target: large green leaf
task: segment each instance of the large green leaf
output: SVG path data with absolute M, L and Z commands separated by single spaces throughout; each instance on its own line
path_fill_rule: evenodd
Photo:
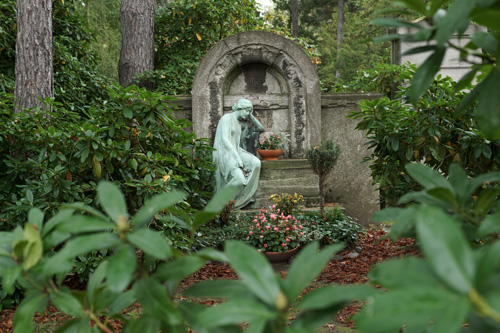
M 423 27 L 415 23 L 396 19 L 394 18 L 380 18 L 370 21 L 370 24 L 381 26 L 390 27 L 401 27 L 413 29 L 422 29 Z
M 82 215 L 76 215 L 58 224 L 56 229 L 61 232 L 66 233 L 73 233 L 73 234 L 89 232 L 105 230 L 109 230 L 114 229 L 115 225 L 107 221 L 102 220 L 94 217 Z
M 106 182 L 102 182 L 98 185 L 97 192 L 97 196 L 101 205 L 103 209 L 116 224 L 121 216 L 127 220 L 128 218 L 128 214 L 124 195 L 117 186 L 112 183 Z
M 204 224 L 209 221 L 217 215 L 218 215 L 228 202 L 235 197 L 237 189 L 231 186 L 226 186 L 214 196 L 203 210 L 204 211 L 197 212 L 194 217 L 193 226 L 196 229 Z
M 17 279 L 19 277 L 22 270 L 22 267 L 18 265 L 15 266 L 7 267 L 0 271 L 2 272 L 1 276 L 2 288 L 6 293 L 11 294 L 14 292 L 14 286 Z
M 166 259 L 172 257 L 172 251 L 164 236 L 160 233 L 144 228 L 133 231 L 127 237 L 128 241 L 146 253 L 157 259 Z
M 426 16 L 427 11 L 426 6 L 424 2 L 420 0 L 395 0 L 395 4 L 402 4 L 408 8 L 409 8 L 424 16 Z
M 458 30 L 474 7 L 477 1 L 475 0 L 457 0 L 452 4 L 445 17 L 439 20 L 436 24 L 438 28 L 435 38 L 438 44 L 438 45 L 442 46 L 450 39 L 454 32 Z M 413 81 L 412 85 L 415 83 Z
M 48 220 L 45 224 L 43 228 L 42 235 L 45 238 L 47 234 L 51 231 L 59 224 L 71 218 L 72 214 L 74 213 L 74 209 L 62 209 L 54 216 Z
M 267 320 L 277 317 L 278 313 L 272 310 L 263 303 L 256 301 L 240 299 L 234 299 L 213 307 L 208 308 L 199 314 L 198 319 L 200 323 L 206 327 L 214 327 L 232 324 L 238 324 L 244 322 L 249 322 Z
M 430 287 L 438 285 L 440 282 L 437 276 L 432 270 L 428 262 L 414 257 L 407 257 L 409 258 L 388 260 L 378 264 L 367 274 L 371 282 L 382 286 L 390 290 L 408 288 L 414 286 L 426 286 Z
M 449 172 L 449 181 L 452 187 L 459 205 L 464 205 L 469 196 L 467 189 L 468 188 L 469 180 L 467 175 L 463 168 L 458 165 L 454 163 L 450 165 Z
M 225 253 L 228 258 L 231 265 L 239 276 L 253 293 L 264 302 L 270 306 L 274 306 L 280 292 L 279 278 L 274 272 L 271 266 L 263 254 L 257 252 L 255 248 L 240 242 L 234 241 L 227 241 L 225 248 Z
M 193 285 L 183 293 L 185 296 L 204 297 L 211 297 L 226 298 L 230 299 L 238 297 L 242 298 L 243 295 L 249 294 L 250 298 L 253 295 L 248 288 L 242 281 L 238 280 L 215 280 L 211 281 L 201 281 Z
M 417 163 L 406 164 L 406 169 L 408 173 L 414 179 L 418 182 L 428 190 L 433 188 L 440 187 L 453 191 L 453 188 L 445 178 L 435 170 L 427 166 Z
M 466 294 L 471 290 L 475 269 L 475 264 L 472 252 L 457 222 L 439 208 L 422 205 L 417 218 L 417 231 L 419 239 L 422 244 L 422 248 L 434 272 L 446 283 L 448 287 L 462 294 Z
M 453 308 L 454 304 L 459 303 L 463 304 L 470 309 L 470 306 L 465 296 L 460 296 L 440 287 L 439 285 L 433 287 L 415 285 L 402 289 L 395 290 L 387 293 L 382 293 L 375 297 L 369 299 L 362 311 L 354 317 L 357 328 L 364 332 L 376 333 L 389 332 L 399 332 L 405 324 L 405 331 L 414 332 L 424 332 L 432 320 L 436 326 L 442 327 L 438 322 L 444 317 L 451 329 L 460 326 L 466 318 L 463 312 L 459 312 L 451 321 L 447 313 L 449 308 Z M 443 333 L 459 332 L 459 330 L 452 331 L 446 330 L 439 330 Z
M 46 306 L 48 299 L 47 295 L 39 291 L 34 291 L 36 292 L 26 294 L 24 298 L 17 308 L 14 314 L 13 322 L 14 332 L 32 332 L 33 328 L 32 326 L 34 313 L 38 311 L 41 313 Z
M 93 302 L 94 294 L 97 290 L 97 288 L 101 285 L 107 274 L 107 270 L 108 262 L 107 260 L 101 262 L 95 271 L 91 274 L 87 284 L 87 298 L 90 304 L 94 303 Z
M 131 305 L 136 301 L 136 297 L 135 292 L 134 290 L 127 290 L 129 291 L 122 292 L 114 298 L 113 299 L 108 308 L 108 316 L 112 316 L 119 313 L 124 309 Z
M 107 271 L 107 278 L 108 288 L 112 291 L 118 293 L 122 292 L 130 283 L 137 264 L 137 258 L 134 251 L 130 247 L 126 246 L 122 246 L 115 252 L 109 260 Z
M 50 297 L 51 302 L 61 311 L 70 315 L 78 317 L 83 316 L 83 307 L 79 300 L 74 296 L 72 294 L 68 287 L 64 287 L 52 293 L 51 292 Z
M 474 252 L 477 265 L 476 277 L 475 284 L 476 288 L 479 292 L 488 293 L 491 285 L 488 283 L 490 279 L 495 278 L 495 274 L 497 274 L 500 267 L 500 256 L 498 255 L 500 252 L 500 242 L 494 242 L 496 243 L 485 245 Z
M 303 310 L 321 310 L 335 305 L 349 302 L 355 300 L 364 300 L 375 295 L 378 291 L 373 287 L 365 285 L 340 285 L 342 286 L 326 287 L 314 290 L 307 294 L 298 302 L 297 307 Z
M 163 281 L 170 281 L 179 282 L 186 277 L 195 272 L 199 269 L 205 264 L 205 260 L 195 255 L 181 257 L 174 261 L 169 262 L 160 264 L 157 269 L 154 276 L 159 279 Z
M 37 208 L 33 208 L 29 211 L 28 216 L 28 223 L 36 227 L 41 234 L 42 230 L 43 223 L 44 217 L 44 213 L 39 209 Z
M 135 228 L 139 227 L 148 222 L 152 219 L 155 214 L 159 212 L 170 208 L 185 198 L 186 194 L 182 192 L 176 191 L 158 195 L 148 200 L 139 210 L 130 221 Z
M 22 262 L 23 268 L 27 270 L 34 266 L 41 260 L 43 253 L 43 246 L 40 233 L 32 224 L 27 224 L 24 226 L 23 241 L 14 243 L 13 252 L 19 255 L 22 250 Z
M 490 73 L 487 78 L 482 81 L 483 87 L 478 98 L 477 114 L 479 127 L 488 139 L 500 139 L 500 94 L 498 94 L 498 82 L 500 82 L 500 68 L 494 68 Z
M 94 234 L 78 236 L 68 241 L 61 251 L 59 253 L 62 257 L 73 258 L 79 255 L 88 253 L 89 252 L 95 250 L 112 248 L 117 245 L 121 243 L 119 239 L 115 235 L 108 233 L 98 233 Z
M 165 320 L 172 325 L 178 325 L 182 323 L 182 318 L 179 311 L 168 297 L 165 287 L 156 280 L 151 278 L 144 278 L 137 281 L 134 285 L 134 289 L 137 297 L 142 307 L 146 313 L 153 317 L 161 320 Z
M 308 286 L 317 275 L 321 272 L 324 267 L 330 260 L 333 254 L 343 248 L 343 244 L 339 244 L 327 248 L 320 252 L 318 250 L 319 247 L 317 242 L 313 242 L 302 249 L 290 268 L 286 278 L 283 282 L 283 289 L 290 303 L 296 299 L 304 288 Z
M 476 201 L 475 210 L 476 215 L 484 216 L 489 213 L 489 212 L 497 200 L 498 195 L 499 191 L 498 189 L 491 188 L 487 188 L 483 190 L 482 190 L 479 195 Z
M 435 52 L 425 60 L 425 61 L 417 70 L 415 74 L 409 91 L 410 101 L 412 104 L 416 105 L 419 98 L 427 89 L 433 80 L 435 75 L 439 70 L 447 48 L 441 47 L 442 48 L 437 48 Z
M 477 233 L 477 237 L 481 238 L 491 234 L 500 233 L 500 210 L 496 210 L 498 211 L 491 215 L 487 215 L 479 227 Z

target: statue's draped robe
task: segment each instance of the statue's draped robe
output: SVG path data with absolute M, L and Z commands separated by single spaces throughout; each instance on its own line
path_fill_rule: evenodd
M 213 160 L 217 168 L 216 175 L 217 192 L 221 190 L 224 186 L 229 185 L 235 180 L 234 176 L 234 172 L 238 172 L 238 160 L 236 154 L 240 157 L 245 167 L 249 172 L 245 176 L 245 183 L 241 190 L 234 199 L 236 201 L 235 208 L 241 208 L 247 205 L 251 200 L 258 187 L 258 182 L 260 174 L 260 160 L 255 156 L 240 147 L 241 129 L 241 125 L 234 113 L 230 113 L 223 116 L 220 120 L 218 124 L 213 147 L 217 150 L 213 154 Z M 229 147 L 223 142 L 224 138 L 229 139 Z

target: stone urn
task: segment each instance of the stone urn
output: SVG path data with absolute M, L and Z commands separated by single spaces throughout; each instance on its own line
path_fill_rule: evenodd
M 278 160 L 279 156 L 281 156 L 283 152 L 283 149 L 269 150 L 265 150 L 259 149 L 257 150 L 262 159 L 262 160 L 267 161 L 274 160 Z
M 271 263 L 277 263 L 284 262 L 288 260 L 294 255 L 298 252 L 298 247 L 295 248 L 282 253 L 278 252 L 262 252 Z

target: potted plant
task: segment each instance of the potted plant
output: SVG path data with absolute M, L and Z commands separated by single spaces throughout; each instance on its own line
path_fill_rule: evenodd
M 319 182 L 320 200 L 320 212 L 324 219 L 325 219 L 324 207 L 325 203 L 324 194 L 324 190 L 326 178 L 332 170 L 337 163 L 341 150 L 339 146 L 335 144 L 333 140 L 328 140 L 326 141 L 322 141 L 320 145 L 312 146 L 310 150 L 306 152 L 306 157 L 310 163 L 311 166 L 314 173 L 318 175 Z
M 285 136 L 273 133 L 269 136 L 264 137 L 264 139 L 257 142 L 257 150 L 259 154 L 263 160 L 278 160 L 279 156 L 283 153 L 283 147 Z
M 301 222 L 297 220 L 291 215 L 286 215 L 273 205 L 270 210 L 262 209 L 259 214 L 254 216 L 253 223 L 248 228 L 248 234 L 246 242 L 256 248 L 260 252 L 264 253 L 271 262 L 276 262 L 288 260 L 296 251 L 304 234 L 302 230 L 303 226 Z

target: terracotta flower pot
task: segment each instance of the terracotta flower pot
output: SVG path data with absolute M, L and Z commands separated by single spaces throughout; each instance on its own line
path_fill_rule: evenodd
M 282 253 L 278 252 L 263 252 L 263 253 L 271 263 L 277 263 L 286 261 L 292 257 L 294 255 L 295 255 L 298 250 L 298 247 L 295 248 L 290 250 Z
M 266 150 L 258 149 L 257 151 L 264 161 L 274 160 L 278 160 L 279 156 L 281 156 L 283 152 L 283 149 L 271 150 Z

